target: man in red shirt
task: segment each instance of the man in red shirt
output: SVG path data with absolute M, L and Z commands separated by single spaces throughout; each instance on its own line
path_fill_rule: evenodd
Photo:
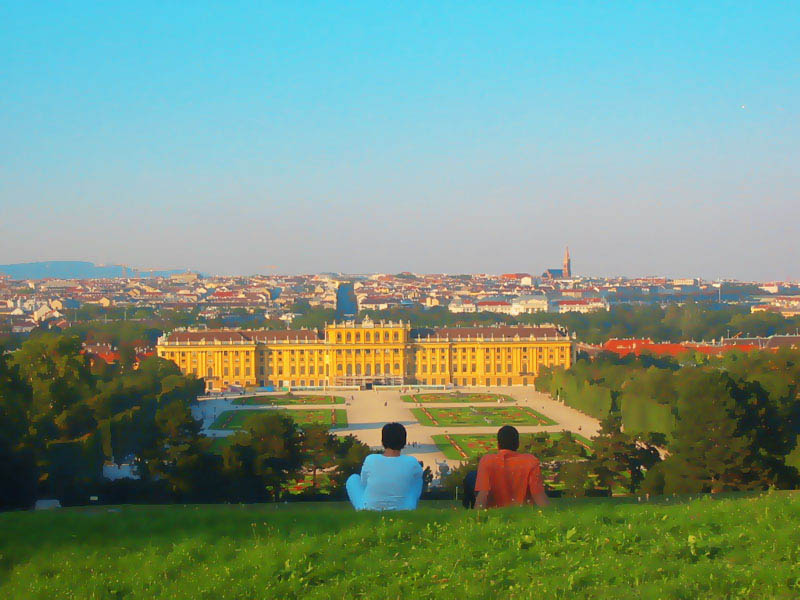
M 479 509 L 493 507 L 528 504 L 534 503 L 539 506 L 546 506 L 548 502 L 544 489 L 539 460 L 531 454 L 518 453 L 519 443 L 519 432 L 515 427 L 506 425 L 500 428 L 497 435 L 499 453 L 483 455 L 479 463 L 475 488 L 476 496 L 475 507 Z

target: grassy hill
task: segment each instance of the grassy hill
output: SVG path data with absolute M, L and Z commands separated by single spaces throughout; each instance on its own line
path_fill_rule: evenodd
M 241 506 L 169 506 L 71 509 L 44 513 L 0 513 L 0 598 L 460 598 L 596 597 L 601 598 L 797 597 L 800 593 L 800 494 L 775 493 L 763 495 L 640 503 L 617 500 L 560 501 L 544 511 L 531 508 L 483 512 L 465 511 L 445 503 L 426 505 L 413 514 L 356 514 L 343 504 L 312 504 Z

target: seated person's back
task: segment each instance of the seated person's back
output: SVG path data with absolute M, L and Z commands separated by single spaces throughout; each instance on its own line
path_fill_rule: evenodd
M 485 455 L 479 463 L 475 486 L 476 498 L 476 508 L 498 507 L 531 503 L 543 506 L 547 504 L 539 460 L 531 454 L 518 453 L 519 441 L 519 432 L 513 426 L 504 426 L 498 432 L 498 453 Z
M 354 474 L 346 482 L 347 493 L 354 507 L 358 510 L 415 510 L 422 491 L 422 468 L 417 460 L 411 456 L 404 456 L 399 453 L 406 444 L 406 430 L 400 423 L 389 423 L 383 427 L 382 440 L 386 451 L 382 454 L 373 454 L 366 457 L 360 475 Z
M 362 482 L 365 486 L 364 501 L 364 508 L 368 510 L 412 510 L 416 508 L 420 493 L 419 485 L 422 481 L 422 469 L 417 460 L 412 456 L 407 456 L 388 457 L 382 454 L 368 455 L 364 462 L 361 473 Z

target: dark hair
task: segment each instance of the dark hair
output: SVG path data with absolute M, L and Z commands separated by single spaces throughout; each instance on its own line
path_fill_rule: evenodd
M 518 450 L 519 446 L 519 431 L 514 427 L 509 425 L 505 425 L 498 430 L 497 436 L 498 448 L 514 451 Z
M 406 446 L 407 435 L 405 427 L 401 424 L 396 422 L 392 422 L 383 426 L 382 431 L 382 443 L 385 448 L 395 450 L 401 450 Z

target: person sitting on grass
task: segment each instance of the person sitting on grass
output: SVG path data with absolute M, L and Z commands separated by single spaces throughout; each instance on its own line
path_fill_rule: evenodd
M 420 464 L 413 456 L 401 455 L 401 450 L 405 447 L 407 436 L 405 427 L 399 423 L 393 422 L 385 425 L 382 429 L 382 443 L 385 449 L 384 454 L 371 454 L 365 458 L 360 475 L 355 473 L 346 480 L 346 489 L 349 499 L 356 510 L 415 510 L 423 488 L 423 470 Z
M 539 460 L 532 454 L 518 453 L 519 443 L 519 432 L 515 427 L 507 425 L 500 428 L 497 434 L 498 453 L 484 455 L 479 462 L 475 484 L 475 508 L 480 509 L 513 505 L 534 504 L 545 507 L 548 503 L 544 489 Z

